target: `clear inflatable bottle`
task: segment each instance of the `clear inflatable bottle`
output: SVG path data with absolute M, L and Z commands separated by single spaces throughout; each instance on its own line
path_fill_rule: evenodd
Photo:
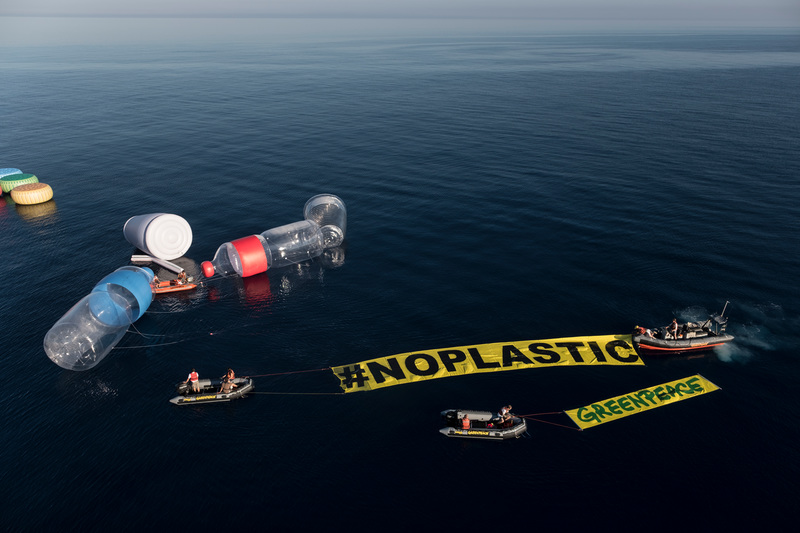
M 70 370 L 87 370 L 97 365 L 119 341 L 132 323 L 142 316 L 152 301 L 152 292 L 151 283 L 155 274 L 151 269 L 126 265 L 105 277 L 84 297 L 60 318 L 47 333 L 44 339 L 44 350 L 52 361 L 63 368 Z
M 253 235 L 225 243 L 218 249 L 212 261 L 206 261 L 201 264 L 205 277 L 212 277 L 216 272 L 224 275 L 237 274 L 243 277 L 248 277 L 265 271 L 271 268 L 277 268 L 309 260 L 321 254 L 324 248 L 323 234 L 320 227 L 316 222 L 305 220 L 268 230 L 258 235 Z
M 337 246 L 343 241 L 346 229 L 346 210 L 343 202 L 337 196 L 324 194 L 313 197 L 306 204 L 304 210 L 305 220 L 270 229 L 258 235 L 253 235 L 225 243 L 219 247 L 213 259 L 201 264 L 205 277 L 211 277 L 216 273 L 224 275 L 236 274 L 243 277 L 248 277 L 272 269 L 303 262 L 321 255 L 323 250 Z

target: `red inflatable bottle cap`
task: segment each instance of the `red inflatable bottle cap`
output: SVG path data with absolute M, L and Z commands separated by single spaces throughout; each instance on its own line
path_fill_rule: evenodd
M 242 277 L 247 277 L 264 272 L 268 269 L 269 265 L 264 248 L 260 239 L 255 235 L 250 236 L 238 239 L 231 242 L 239 255 L 242 268 Z
M 205 261 L 201 263 L 201 266 L 205 277 L 209 278 L 213 276 L 215 273 L 215 269 L 213 265 L 210 261 Z

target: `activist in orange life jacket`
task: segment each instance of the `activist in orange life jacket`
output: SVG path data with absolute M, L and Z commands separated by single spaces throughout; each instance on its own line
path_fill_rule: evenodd
M 194 367 L 191 372 L 187 378 L 184 382 L 185 384 L 191 380 L 192 388 L 193 392 L 200 392 L 199 383 L 199 376 Z
M 470 418 L 469 420 L 468 415 L 465 414 L 463 418 L 462 419 L 462 429 L 470 429 L 471 425 Z

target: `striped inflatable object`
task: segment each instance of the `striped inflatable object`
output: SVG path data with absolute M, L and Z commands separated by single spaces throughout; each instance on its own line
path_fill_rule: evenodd
M 39 181 L 35 175 L 20 172 L 11 173 L 0 177 L 0 188 L 3 193 L 10 193 L 15 187 L 30 183 L 35 183 Z M 18 170 L 16 169 L 2 169 L 5 170 Z
M 53 191 L 49 184 L 40 183 L 30 183 L 14 187 L 11 191 L 11 197 L 17 204 L 26 205 L 33 205 L 47 202 L 53 198 Z

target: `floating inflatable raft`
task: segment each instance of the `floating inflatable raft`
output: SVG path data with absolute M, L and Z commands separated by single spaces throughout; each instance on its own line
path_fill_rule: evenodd
M 153 293 L 158 294 L 185 291 L 195 289 L 198 284 L 190 283 L 181 283 L 176 280 L 170 280 L 166 281 L 162 281 L 157 284 L 153 284 Z
M 38 177 L 32 174 L 18 172 L 20 173 L 7 174 L 0 178 L 0 189 L 2 189 L 3 193 L 9 193 L 16 187 L 27 184 L 39 182 Z
M 178 395 L 170 400 L 171 403 L 179 405 L 220 402 L 225 402 L 244 397 L 255 389 L 253 379 L 245 377 L 246 378 L 235 378 L 233 382 L 238 386 L 233 391 L 227 394 L 218 393 L 222 383 L 222 379 L 211 379 L 199 380 L 200 389 L 200 393 L 194 393 L 190 384 L 181 382 L 176 387 Z
M 34 205 L 46 202 L 53 198 L 53 191 L 50 185 L 38 182 L 34 182 L 16 186 L 10 192 L 11 197 L 17 204 L 24 205 Z
M 445 425 L 439 432 L 449 437 L 455 437 L 490 440 L 502 440 L 518 438 L 526 432 L 527 428 L 526 421 L 522 418 L 512 415 L 508 420 L 504 421 L 491 412 L 456 409 L 452 409 L 441 412 Z M 463 429 L 462 421 L 465 414 L 470 420 L 470 429 Z

